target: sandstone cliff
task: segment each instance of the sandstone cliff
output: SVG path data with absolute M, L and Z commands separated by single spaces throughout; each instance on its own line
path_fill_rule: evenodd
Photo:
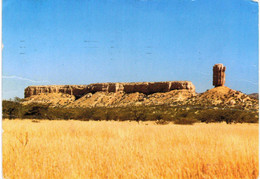
M 25 98 L 29 97 L 33 95 L 37 95 L 43 93 L 47 94 L 50 93 L 59 93 L 72 95 L 76 97 L 77 99 L 89 93 L 104 92 L 116 92 L 135 93 L 137 92 L 142 93 L 147 95 L 150 94 L 161 92 L 168 92 L 172 90 L 187 90 L 193 92 L 195 92 L 195 87 L 191 82 L 187 81 L 169 81 L 167 82 L 150 82 L 128 83 L 99 83 L 87 85 L 59 85 L 37 86 L 30 86 L 25 89 Z

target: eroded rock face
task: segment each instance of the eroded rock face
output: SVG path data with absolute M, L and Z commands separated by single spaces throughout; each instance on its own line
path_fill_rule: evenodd
M 37 86 L 30 86 L 25 89 L 25 98 L 29 97 L 33 95 L 37 95 L 41 93 L 61 93 L 66 94 L 73 95 L 77 98 L 79 98 L 88 93 L 105 92 L 119 92 L 121 91 L 127 93 L 133 93 L 137 92 L 145 94 L 151 94 L 161 92 L 168 92 L 172 90 L 186 90 L 190 91 L 195 92 L 195 87 L 191 82 L 187 81 L 169 81 L 167 82 L 149 82 L 127 83 L 99 83 L 87 85 L 59 85 Z
M 213 85 L 216 87 L 220 86 L 224 86 L 225 82 L 225 74 L 226 66 L 225 68 L 223 64 L 215 64 L 213 67 Z

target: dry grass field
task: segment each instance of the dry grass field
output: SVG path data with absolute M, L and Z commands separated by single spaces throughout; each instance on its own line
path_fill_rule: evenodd
M 257 178 L 259 169 L 258 164 L 258 124 L 197 124 L 190 126 L 167 124 L 169 125 L 156 125 L 151 122 L 146 123 L 103 121 L 99 122 L 89 121 L 41 121 L 37 123 L 27 120 L 3 120 L 3 173 L 5 178 L 49 178 L 53 179 L 60 178 L 153 178 Z

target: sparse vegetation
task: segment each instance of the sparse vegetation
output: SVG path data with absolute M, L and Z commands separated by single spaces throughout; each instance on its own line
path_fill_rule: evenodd
M 22 117 L 21 113 L 22 109 L 21 110 L 22 106 L 19 102 L 8 100 L 3 100 L 2 105 L 3 105 L 2 108 L 2 114 L 3 116 L 1 117 L 11 119 L 17 118 L 21 118 Z
M 158 120 L 155 122 L 155 124 L 160 125 L 165 125 L 169 124 L 169 121 L 166 121 L 162 119 Z
M 242 122 L 249 123 L 258 123 L 259 119 L 258 118 L 258 114 L 255 112 L 246 111 L 242 110 L 222 109 L 219 109 L 217 110 L 212 109 L 210 110 L 202 110 L 202 111 L 197 117 L 197 118 L 199 121 L 208 123 L 211 122 L 226 122 L 227 124 L 236 123 L 244 123 Z
M 3 118 L 13 119 L 15 118 L 28 119 L 40 119 L 59 120 L 64 119 L 66 120 L 71 119 L 87 121 L 90 120 L 101 121 L 99 120 L 134 121 L 164 121 L 173 122 L 176 124 L 192 124 L 198 122 L 203 122 L 207 123 L 216 122 L 225 122 L 229 124 L 234 123 L 258 123 L 258 113 L 254 111 L 245 110 L 237 108 L 238 109 L 229 108 L 225 109 L 221 108 L 212 109 L 214 108 L 206 108 L 198 106 L 180 106 L 174 107 L 169 105 L 147 106 L 136 106 L 118 107 L 110 108 L 106 107 L 84 108 L 72 108 L 54 107 L 50 107 L 49 105 L 37 103 L 33 103 L 26 105 L 22 105 L 18 102 L 14 101 L 3 101 Z
M 189 125 L 191 125 L 197 122 L 200 122 L 198 120 L 193 118 L 183 117 L 184 118 L 179 118 L 174 121 L 174 124 Z

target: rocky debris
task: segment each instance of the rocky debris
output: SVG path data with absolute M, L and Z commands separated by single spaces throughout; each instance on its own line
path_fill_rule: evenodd
M 254 109 L 258 110 L 258 100 L 253 98 L 239 91 L 233 90 L 227 87 L 223 86 L 218 86 L 220 87 L 216 87 L 198 95 L 192 99 L 188 99 L 185 103 L 185 104 L 190 105 L 202 105 L 206 106 L 207 105 L 218 106 L 218 105 L 226 107 L 241 107 L 245 109 Z
M 184 101 L 191 97 L 197 95 L 193 92 L 188 90 L 171 90 L 173 91 L 162 93 L 156 93 L 148 95 L 141 93 L 137 92 L 133 93 L 126 93 L 122 91 L 116 92 L 117 93 L 111 92 L 97 92 L 93 94 L 92 93 L 88 93 L 80 98 L 76 100 L 75 96 L 66 94 L 58 93 L 51 94 L 47 93 L 47 94 L 42 93 L 25 98 L 24 104 L 35 102 L 48 103 L 53 107 L 62 107 L 60 106 L 67 107 L 122 107 L 127 106 L 150 105 L 155 105 L 170 104 L 174 102 Z
M 226 66 L 225 68 L 223 64 L 215 64 L 213 67 L 213 85 L 216 87 L 220 86 L 224 86 L 225 82 L 225 74 Z
M 259 94 L 257 93 L 251 93 L 253 94 L 248 94 L 248 96 L 254 99 L 259 99 Z
M 187 81 L 169 81 L 167 82 L 154 82 L 120 83 L 99 83 L 87 85 L 58 85 L 36 86 L 30 86 L 25 89 L 25 98 L 43 93 L 47 94 L 51 93 L 61 93 L 65 94 L 74 95 L 77 99 L 82 97 L 83 96 L 88 93 L 104 92 L 108 92 L 108 93 L 112 92 L 117 93 L 115 92 L 135 93 L 137 92 L 142 93 L 147 95 L 160 92 L 168 92 L 172 90 L 188 90 L 194 92 L 195 92 L 195 87 L 191 82 Z
M 209 90 L 199 96 L 200 101 L 219 101 L 222 103 L 230 103 L 230 101 L 234 101 L 231 103 L 235 103 L 244 102 L 251 99 L 250 98 L 250 97 L 241 92 L 233 90 L 229 88 L 224 86 L 220 86 Z
M 147 105 L 152 105 L 156 104 L 158 105 L 167 104 L 171 104 L 177 102 L 182 102 L 195 96 L 196 96 L 196 93 L 191 92 L 187 90 L 175 90 L 165 93 L 155 93 L 147 96 L 147 99 L 145 99 L 144 104 Z
M 53 107 L 63 107 L 68 105 L 74 102 L 75 100 L 75 96 L 67 94 L 59 93 L 47 93 L 49 94 L 39 93 L 41 94 L 31 96 L 27 98 L 26 97 L 22 103 L 23 104 L 38 103 L 49 104 Z

